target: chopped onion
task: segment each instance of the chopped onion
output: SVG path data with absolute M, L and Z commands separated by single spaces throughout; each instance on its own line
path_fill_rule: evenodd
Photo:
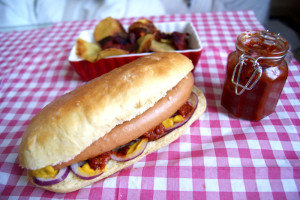
M 85 173 L 83 173 L 79 171 L 79 167 L 83 166 L 86 161 L 80 161 L 82 162 L 78 162 L 70 166 L 72 172 L 78 177 L 84 180 L 88 180 L 93 179 L 99 176 L 104 172 L 102 171 L 99 173 L 95 175 L 91 176 Z
M 33 177 L 33 179 L 34 183 L 35 183 L 42 186 L 47 186 L 51 185 L 56 184 L 64 180 L 67 176 L 69 172 L 69 168 L 67 167 L 60 169 L 58 173 L 55 177 L 56 178 L 47 178 L 37 177 Z
M 165 134 L 163 135 L 165 135 L 174 130 L 182 126 L 190 119 L 197 107 L 198 103 L 198 99 L 197 95 L 193 92 L 192 92 L 190 97 L 188 101 L 192 104 L 193 108 L 193 112 L 191 113 L 189 117 L 180 122 L 173 124 L 175 125 L 171 127 L 166 129 Z
M 133 141 L 135 142 L 130 142 L 127 146 L 137 145 L 137 147 L 130 153 L 125 155 L 119 154 L 118 155 L 118 150 L 119 148 L 115 151 L 112 152 L 111 157 L 112 159 L 116 161 L 123 162 L 131 160 L 137 157 L 142 154 L 146 147 L 148 142 L 148 139 L 146 138 L 142 138 L 144 139 L 138 139 Z M 122 147 L 124 147 L 123 145 Z

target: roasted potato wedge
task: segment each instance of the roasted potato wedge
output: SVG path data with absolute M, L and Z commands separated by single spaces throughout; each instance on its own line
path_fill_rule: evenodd
M 151 45 L 150 50 L 154 52 L 162 52 L 173 51 L 177 50 L 171 45 L 173 44 L 168 43 L 160 42 L 156 40 L 152 40 L 152 41 Z
M 125 54 L 129 54 L 129 52 L 121 49 L 113 48 L 109 48 L 105 49 L 99 52 L 97 58 L 97 60 L 99 60 L 106 57 L 113 56 L 121 55 Z
M 100 41 L 105 38 L 109 36 L 120 36 L 125 38 L 127 37 L 127 33 L 126 31 L 120 22 L 120 21 L 111 17 L 107 17 L 99 22 L 97 26 L 95 27 L 94 32 L 94 37 L 96 41 Z
M 141 37 L 137 40 L 138 46 L 137 53 L 148 52 L 149 52 L 150 48 L 151 48 L 151 44 L 153 39 L 153 35 L 152 34 L 148 34 L 146 35 Z
M 100 46 L 96 44 L 88 42 L 80 38 L 78 38 L 76 42 L 76 55 L 80 58 L 81 58 L 90 62 L 95 62 L 97 60 L 98 54 L 101 50 Z

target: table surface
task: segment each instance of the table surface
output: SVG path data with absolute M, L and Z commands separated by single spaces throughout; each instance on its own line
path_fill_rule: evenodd
M 25 170 L 21 169 L 18 164 L 17 153 L 21 138 L 31 118 L 47 104 L 59 96 L 75 88 L 83 83 L 68 62 L 68 55 L 80 32 L 84 30 L 93 29 L 99 20 L 64 22 L 55 24 L 49 28 L 35 30 L 0 33 L 0 116 L 0 199 L 24 197 L 29 198 L 49 198 L 84 199 L 88 198 L 107 199 L 205 199 L 299 199 L 300 179 L 300 141 L 299 137 L 300 129 L 300 88 L 300 65 L 294 58 L 290 64 L 289 69 L 289 76 L 277 106 L 276 112 L 258 122 L 253 122 L 231 118 L 228 114 L 220 105 L 220 100 L 225 73 L 225 68 L 228 54 L 235 49 L 236 36 L 243 31 L 265 29 L 255 17 L 254 12 L 250 11 L 236 11 L 232 12 L 183 14 L 153 17 L 149 17 L 153 22 L 190 21 L 194 24 L 203 45 L 203 52 L 200 60 L 195 70 L 195 83 L 206 95 L 208 106 L 206 111 L 189 129 L 186 133 L 174 142 L 158 151 L 147 156 L 137 163 L 128 168 L 92 185 L 75 192 L 64 194 L 54 193 L 37 188 L 27 181 Z M 139 18 L 120 19 L 123 24 L 130 24 Z

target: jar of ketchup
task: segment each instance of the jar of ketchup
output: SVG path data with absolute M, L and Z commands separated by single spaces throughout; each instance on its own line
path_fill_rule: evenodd
M 275 111 L 275 109 L 288 75 L 288 62 L 287 60 L 289 52 L 289 45 L 286 39 L 277 34 L 266 31 L 248 31 L 240 34 L 237 38 L 235 51 L 230 53 L 228 58 L 226 74 L 221 101 L 221 105 L 236 117 L 253 121 L 258 121 Z

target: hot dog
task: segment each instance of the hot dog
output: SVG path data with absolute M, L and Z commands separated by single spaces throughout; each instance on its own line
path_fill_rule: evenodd
M 114 70 L 81 86 L 57 99 L 45 107 L 32 119 L 23 136 L 19 150 L 19 161 L 21 166 L 27 169 L 29 178 L 36 185 L 45 189 L 57 192 L 68 192 L 76 190 L 106 177 L 132 164 L 148 154 L 170 143 L 179 137 L 193 121 L 194 121 L 205 111 L 206 103 L 203 93 L 195 87 L 192 73 L 193 65 L 189 59 L 179 53 L 153 53 Z M 88 163 L 86 160 L 103 155 L 109 158 L 112 151 L 117 156 L 116 150 L 122 145 L 130 148 L 136 144 L 140 146 L 146 144 L 143 153 L 125 162 L 110 160 L 105 163 L 105 168 L 101 169 L 101 173 L 94 178 L 87 180 L 80 178 L 69 171 L 69 166 L 73 166 L 82 161 Z M 150 142 L 145 133 L 154 127 L 161 126 L 164 121 L 174 115 L 185 103 L 190 97 L 193 92 L 198 104 L 192 110 L 190 116 L 184 122 L 182 126 Z M 45 167 L 60 173 L 65 170 L 67 175 L 63 174 L 63 180 L 54 184 L 45 184 L 35 180 L 36 172 L 45 173 Z M 130 142 L 134 145 L 125 145 Z

